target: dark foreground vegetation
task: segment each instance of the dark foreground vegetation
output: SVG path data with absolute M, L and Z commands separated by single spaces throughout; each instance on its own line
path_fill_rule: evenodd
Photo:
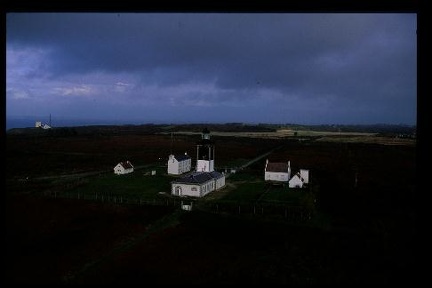
M 6 145 L 6 252 L 6 284 L 140 284 L 240 284 L 337 285 L 361 286 L 380 285 L 415 285 L 417 233 L 416 192 L 416 146 L 409 146 L 309 141 L 298 142 L 293 139 L 251 139 L 228 137 L 213 137 L 216 142 L 216 167 L 233 167 L 250 160 L 276 147 L 280 147 L 267 157 L 273 161 L 290 161 L 293 169 L 310 169 L 312 185 L 303 191 L 317 199 L 311 219 L 294 221 L 285 214 L 245 213 L 241 210 L 203 209 L 222 202 L 234 206 L 274 201 L 276 193 L 284 193 L 283 187 L 268 190 L 263 178 L 265 158 L 227 178 L 227 187 L 206 197 L 191 211 L 180 210 L 179 205 L 145 203 L 140 205 L 123 200 L 135 195 L 147 199 L 174 199 L 157 193 L 169 189 L 169 176 L 164 175 L 166 158 L 172 152 L 194 154 L 196 136 L 177 136 L 173 139 L 168 135 L 156 134 L 148 130 L 128 132 L 104 128 L 83 134 L 77 126 L 77 134 L 64 135 L 21 133 L 8 134 Z M 115 178 L 111 169 L 122 160 L 131 160 L 138 169 L 128 178 Z M 82 199 L 94 192 L 107 193 L 113 201 Z M 158 172 L 154 177 L 147 175 L 150 169 Z

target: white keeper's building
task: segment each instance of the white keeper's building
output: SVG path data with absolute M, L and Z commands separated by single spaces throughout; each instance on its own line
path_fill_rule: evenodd
M 171 175 L 180 175 L 185 173 L 191 171 L 191 165 L 192 161 L 190 156 L 186 153 L 183 155 L 172 155 L 174 154 L 169 155 L 169 158 L 167 164 L 168 164 L 168 168 L 167 173 Z
M 225 186 L 225 175 L 214 170 L 214 165 L 215 147 L 214 142 L 210 140 L 210 132 L 205 128 L 202 133 L 202 139 L 197 144 L 197 159 L 195 171 L 189 174 L 179 178 L 171 182 L 171 194 L 177 196 L 183 196 L 202 197 L 213 191 L 220 189 Z

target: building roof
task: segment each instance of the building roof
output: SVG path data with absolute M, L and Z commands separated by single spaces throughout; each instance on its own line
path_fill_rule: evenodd
M 184 154 L 179 154 L 181 155 L 176 155 L 174 156 L 177 161 L 181 161 L 190 159 L 192 158 L 188 155 Z
M 209 172 L 211 176 L 215 179 L 218 179 L 223 177 L 225 176 L 221 173 L 216 171 L 211 171 L 213 172 Z
M 291 182 L 291 181 L 296 179 L 297 178 L 302 182 L 304 182 L 304 178 L 302 177 L 301 176 L 299 172 L 295 174 L 289 181 Z
M 130 161 L 126 161 L 118 163 L 122 166 L 124 167 L 122 168 L 128 169 L 133 168 L 133 166 Z
M 284 172 L 288 173 L 288 169 L 289 167 L 287 162 L 272 162 L 274 163 L 268 162 L 266 169 L 267 172 Z
M 293 182 L 297 182 L 299 180 L 303 183 L 305 182 L 303 178 L 303 177 L 300 176 L 300 173 L 296 173 L 289 181 L 290 183 Z
M 197 184 L 202 184 L 207 182 L 213 179 L 218 179 L 224 176 L 220 173 L 215 171 L 211 172 L 195 172 L 183 177 L 179 178 L 172 182 L 176 183 Z

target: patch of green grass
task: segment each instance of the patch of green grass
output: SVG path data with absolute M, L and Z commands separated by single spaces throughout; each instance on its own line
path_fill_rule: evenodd
M 252 159 L 247 159 L 239 158 L 237 159 L 232 159 L 226 160 L 220 159 L 222 160 L 218 161 L 218 166 L 223 167 L 238 167 L 243 165 L 251 160 Z
M 226 194 L 226 196 L 221 199 L 222 201 L 243 202 L 252 202 L 257 200 L 265 190 L 265 184 L 264 182 L 260 182 L 254 183 L 244 182 L 246 183 L 236 183 L 234 184 L 238 187 Z
M 272 203 L 275 202 L 294 204 L 299 204 L 307 191 L 308 190 L 302 189 L 288 188 L 286 184 L 286 186 L 279 185 L 281 186 L 271 186 L 267 193 L 264 194 L 260 200 L 260 202 L 268 202 Z
M 145 199 L 154 199 L 160 191 L 169 192 L 170 190 L 170 183 L 173 179 L 170 177 L 161 173 L 154 175 L 152 175 L 142 171 L 135 171 L 132 173 L 123 175 L 107 174 L 90 178 L 81 185 L 67 191 L 72 193 L 76 192 L 84 195 L 87 194 L 114 195 L 126 197 L 133 197 Z
M 260 182 L 263 181 L 263 177 L 259 177 L 256 175 L 249 173 L 243 172 L 239 172 L 241 173 L 230 174 L 229 181 L 237 182 L 240 181 L 256 182 Z

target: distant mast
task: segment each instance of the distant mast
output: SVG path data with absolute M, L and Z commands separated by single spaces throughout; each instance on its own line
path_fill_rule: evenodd
M 50 112 L 49 121 L 49 126 L 52 127 L 51 120 L 51 114 Z

